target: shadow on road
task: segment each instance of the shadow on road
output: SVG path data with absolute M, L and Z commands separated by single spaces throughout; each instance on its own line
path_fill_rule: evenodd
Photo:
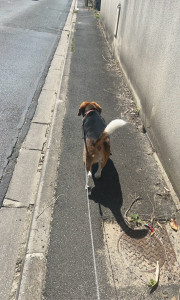
M 97 179 L 94 177 L 94 173 L 95 173 L 97 169 L 97 165 L 94 165 L 92 170 L 95 187 L 93 187 L 90 196 L 89 194 L 89 199 L 94 201 L 99 204 L 100 213 L 103 218 L 103 212 L 101 208 L 101 206 L 103 206 L 111 210 L 111 211 L 117 222 L 125 233 L 131 237 L 139 239 L 145 237 L 147 234 L 147 230 L 143 229 L 135 230 L 131 229 L 126 223 L 123 217 L 121 212 L 121 208 L 123 203 L 123 199 L 120 182 L 119 181 L 119 177 L 116 169 L 111 159 L 109 159 L 107 163 L 107 164 L 103 170 L 103 175 L 101 179 Z

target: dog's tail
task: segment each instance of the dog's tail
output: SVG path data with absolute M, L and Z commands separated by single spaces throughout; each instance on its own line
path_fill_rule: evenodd
M 105 132 L 109 135 L 113 133 L 116 129 L 121 127 L 125 125 L 126 123 L 127 125 L 127 122 L 121 119 L 116 119 L 112 121 L 106 126 L 105 130 L 104 128 L 104 132 Z

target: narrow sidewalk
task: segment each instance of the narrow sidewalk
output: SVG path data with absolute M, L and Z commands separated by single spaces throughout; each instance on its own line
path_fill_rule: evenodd
M 109 49 L 96 13 L 91 9 L 84 7 L 84 0 L 79 0 L 74 37 L 69 48 L 68 61 L 64 74 L 63 81 L 67 88 L 60 91 L 60 99 L 65 102 L 66 110 L 63 127 L 62 144 L 56 194 L 57 200 L 55 204 L 53 218 L 49 250 L 47 258 L 47 272 L 44 298 L 48 300 L 60 300 L 74 299 L 83 300 L 101 299 L 105 300 L 112 299 L 162 299 L 178 299 L 179 287 L 179 270 L 180 256 L 178 252 L 180 238 L 179 233 L 172 230 L 169 224 L 170 219 L 176 217 L 176 207 L 159 164 L 155 159 L 155 154 L 143 129 L 139 114 L 130 91 L 127 86 L 120 70 Z M 102 177 L 99 181 L 93 177 L 91 194 L 86 200 L 84 168 L 82 162 L 82 154 L 83 146 L 81 126 L 83 121 L 77 116 L 79 106 L 82 101 L 95 101 L 103 107 L 102 114 L 107 123 L 116 118 L 122 118 L 128 121 L 128 125 L 115 132 L 111 137 L 111 148 L 112 156 L 102 173 Z M 159 285 L 152 289 L 147 286 L 155 279 L 157 260 L 160 267 Z M 155 229 L 155 234 L 151 236 L 151 231 L 145 226 L 146 222 Z

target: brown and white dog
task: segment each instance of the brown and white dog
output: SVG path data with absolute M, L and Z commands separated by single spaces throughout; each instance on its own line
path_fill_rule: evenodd
M 98 169 L 95 174 L 95 178 L 101 178 L 101 172 L 104 167 L 105 166 L 110 155 L 110 140 L 109 135 L 114 132 L 117 128 L 121 127 L 127 123 L 121 119 L 116 119 L 110 122 L 107 126 L 104 120 L 101 116 L 102 109 L 98 103 L 94 102 L 89 102 L 85 101 L 80 105 L 79 110 L 78 116 L 83 115 L 83 132 L 84 144 L 83 161 L 85 165 L 86 169 L 86 189 L 88 189 L 89 177 L 92 176 L 91 172 L 91 168 L 93 164 L 98 163 Z

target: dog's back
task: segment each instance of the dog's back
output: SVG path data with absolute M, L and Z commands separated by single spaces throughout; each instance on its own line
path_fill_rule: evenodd
M 91 111 L 87 116 L 86 115 L 83 121 L 83 132 L 85 140 L 87 138 L 94 142 L 96 142 L 99 138 L 106 127 L 106 124 L 104 120 L 98 112 L 94 110 L 95 111 Z

